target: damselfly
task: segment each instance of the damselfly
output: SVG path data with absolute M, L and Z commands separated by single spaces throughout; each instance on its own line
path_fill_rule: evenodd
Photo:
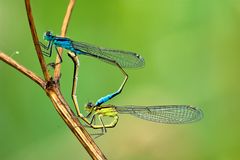
M 89 113 L 86 117 L 85 122 L 86 122 L 90 125 L 89 126 L 95 129 L 102 129 L 102 133 L 98 134 L 100 135 L 104 134 L 106 132 L 106 128 L 111 128 L 115 127 L 117 123 L 119 118 L 118 113 L 123 114 L 129 114 L 137 117 L 143 119 L 154 122 L 168 124 L 181 124 L 194 122 L 199 120 L 203 117 L 203 113 L 200 108 L 193 107 L 189 105 L 170 105 L 148 106 L 121 106 L 107 105 L 97 106 L 92 103 L 88 103 L 86 106 L 86 110 L 90 112 Z M 107 124 L 104 123 L 103 117 L 109 117 L 113 119 Z M 98 123 L 96 123 L 96 118 L 98 118 Z
M 125 68 L 136 68 L 144 66 L 144 60 L 141 56 L 137 54 L 132 52 L 105 48 L 95 46 L 87 43 L 74 41 L 68 38 L 56 36 L 51 33 L 53 32 L 47 31 L 44 35 L 44 40 L 48 41 L 48 45 L 45 45 L 41 43 L 39 44 L 46 50 L 42 52 L 44 53 L 43 54 L 49 57 L 52 55 L 52 51 L 53 47 L 54 46 L 58 55 L 60 59 L 60 63 L 62 62 L 62 58 L 58 52 L 57 47 L 61 47 L 71 52 L 68 53 L 74 62 L 74 74 L 73 78 L 72 97 L 77 113 L 80 117 L 84 117 L 83 116 L 80 112 L 77 100 L 76 92 L 79 62 L 77 55 L 85 55 L 97 58 L 108 63 L 112 64 L 117 66 L 125 76 L 124 80 L 121 85 L 119 89 L 113 93 L 107 95 L 103 97 L 98 100 L 97 101 L 95 105 L 100 106 L 101 104 L 106 102 L 114 97 L 119 94 L 120 94 L 128 78 L 128 77 L 127 73 L 122 69 Z

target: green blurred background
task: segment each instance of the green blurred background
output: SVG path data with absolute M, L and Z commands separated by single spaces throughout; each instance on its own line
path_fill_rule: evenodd
M 138 160 L 142 159 L 187 160 L 235 160 L 240 158 L 240 128 L 238 123 L 240 119 L 240 71 L 239 53 L 240 49 L 240 4 L 238 0 L 198 0 L 176 0 L 172 1 L 164 0 L 106 0 L 96 1 L 82 0 L 77 1 L 72 16 L 67 35 L 74 40 L 83 41 L 106 47 L 134 51 L 142 55 L 145 59 L 146 64 L 144 68 L 135 70 L 127 70 L 130 78 L 122 94 L 108 103 L 122 105 L 190 104 L 201 107 L 205 116 L 203 120 L 196 123 L 184 125 L 166 125 L 149 122 L 126 115 L 121 115 L 118 125 L 113 129 L 109 129 L 107 134 L 95 140 L 109 159 L 120 160 L 125 159 Z M 4 160 L 77 159 L 90 159 L 87 153 L 64 123 L 43 91 L 35 83 L 1 61 L 0 63 L 0 159 Z M 23 0 L 0 0 L 0 50 L 11 56 L 18 50 L 20 55 L 14 55 L 13 58 L 39 75 L 42 75 L 34 49 L 26 14 Z M 90 101 L 96 101 L 99 97 L 116 90 L 124 79 L 121 72 L 115 67 L 92 58 L 80 56 L 81 67 L 79 73 L 78 98 L 81 106 Z M 32 9 L 40 39 L 47 29 L 59 35 L 62 22 L 68 2 L 67 0 L 50 1 L 46 0 L 32 1 Z M 71 92 L 73 66 L 71 61 L 65 53 L 63 57 L 61 87 L 66 99 L 72 107 Z M 46 59 L 51 62 L 54 59 Z

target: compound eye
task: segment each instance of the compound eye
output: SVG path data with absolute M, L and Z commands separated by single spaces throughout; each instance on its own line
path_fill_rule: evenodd
M 48 36 L 52 35 L 50 31 L 47 31 L 46 34 Z
M 94 106 L 92 102 L 90 102 L 86 105 L 90 108 Z

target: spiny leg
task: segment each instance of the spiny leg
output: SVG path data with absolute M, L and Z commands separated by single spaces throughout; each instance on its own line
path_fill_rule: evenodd
M 100 133 L 90 134 L 92 135 L 94 135 L 97 136 L 93 138 L 96 139 L 104 135 L 103 129 Z
M 90 126 L 87 126 L 92 128 L 96 130 L 102 129 L 101 130 L 101 132 L 99 133 L 93 133 L 89 134 L 96 137 L 93 137 L 96 139 L 97 138 L 103 135 L 104 135 L 105 131 L 104 133 L 103 128 L 104 125 L 102 120 L 100 120 L 100 124 L 101 123 L 103 124 L 96 126 L 96 115 L 98 114 L 94 114 L 91 119 L 90 122 Z
M 100 115 L 102 116 L 99 115 L 99 120 L 101 124 L 99 125 L 92 125 L 96 128 L 102 128 L 106 130 L 104 131 L 107 132 L 106 128 L 107 129 L 108 128 L 114 128 L 118 122 L 119 117 L 117 116 L 119 115 L 114 116 L 112 122 L 109 124 L 104 124 L 102 118 L 104 116 Z
M 103 134 L 104 133 L 108 132 L 107 131 L 103 121 L 102 118 L 103 117 L 101 113 L 98 117 L 100 122 L 101 122 Z
M 48 64 L 46 65 L 48 66 L 52 66 L 50 67 L 55 68 L 55 66 L 62 63 L 63 61 L 61 55 L 60 55 L 58 50 L 56 46 L 55 49 L 60 60 L 59 62 L 55 63 L 56 62 L 52 62 Z M 52 52 L 52 48 L 51 51 Z M 51 54 L 52 54 L 53 53 L 51 53 Z
M 101 129 L 101 133 L 94 133 L 90 135 L 95 135 L 97 136 L 93 138 L 97 138 L 103 135 L 105 135 L 103 134 L 107 132 L 107 131 L 103 122 L 103 121 L 101 117 L 102 117 L 101 113 L 100 115 L 94 114 L 91 119 L 90 124 L 90 126 L 94 129 L 98 129 L 96 130 Z M 96 123 L 96 116 L 98 116 L 100 124 L 98 125 L 94 124 Z
M 41 42 L 39 42 L 40 45 L 44 50 L 42 50 L 43 55 L 48 56 L 46 57 L 51 57 L 52 53 L 53 43 L 53 41 L 49 41 L 47 46 L 45 45 Z M 56 51 L 58 56 L 60 60 L 61 61 L 56 64 L 53 62 L 48 64 L 47 66 L 52 66 L 50 67 L 55 68 L 56 65 L 62 63 L 62 58 L 59 53 L 57 47 L 55 46 Z M 44 51 L 45 49 L 47 51 Z
M 40 46 L 45 50 L 42 50 L 42 53 L 44 56 L 51 57 L 52 53 L 53 42 L 51 41 L 49 41 L 47 46 L 41 42 L 39 42 Z M 52 63 L 47 64 L 47 68 L 48 67 L 50 66 L 53 70 L 55 67 L 55 63 L 52 62 Z
M 91 122 L 91 125 L 93 123 L 93 125 L 96 125 L 96 117 L 94 115 L 93 122 Z
M 125 76 L 124 80 L 121 85 L 119 89 L 115 92 L 111 94 L 107 95 L 103 97 L 98 100 L 97 101 L 95 105 L 98 106 L 102 105 L 101 104 L 106 102 L 119 94 L 120 94 L 123 89 L 123 88 L 126 83 L 128 79 L 128 75 L 118 63 L 114 61 L 111 61 L 111 63 L 115 64 L 121 71 Z
M 84 117 L 89 118 L 92 114 L 94 110 L 94 107 L 92 107 L 88 114 Z
M 84 127 L 96 129 L 93 127 L 95 126 L 96 122 L 96 114 L 94 114 L 89 122 L 87 118 L 90 118 L 88 117 L 84 118 L 86 117 L 81 118 L 81 117 L 79 118 L 83 119 L 86 123 L 87 121 L 87 125 L 83 124 Z M 94 125 L 92 125 L 93 123 Z
M 99 133 L 91 133 L 91 135 L 97 136 L 93 138 L 97 138 L 103 135 L 107 132 L 107 128 L 114 128 L 118 122 L 118 117 L 119 119 L 118 115 L 117 115 L 113 117 L 113 121 L 109 124 L 106 125 L 106 123 L 105 125 L 102 118 L 103 116 L 101 113 L 100 115 L 95 113 L 92 117 L 90 121 L 90 122 L 89 126 L 86 127 L 90 127 L 96 130 L 99 130 L 100 128 L 101 132 Z M 100 124 L 97 125 L 96 123 L 95 125 L 96 117 L 97 116 L 98 116 Z
M 118 121 L 118 118 L 120 117 L 116 116 L 115 115 L 113 122 L 112 120 L 111 124 L 107 125 L 105 125 L 102 119 L 103 115 L 99 115 L 99 117 L 98 117 L 100 122 L 101 122 L 102 127 L 101 128 L 101 133 L 93 134 L 98 136 L 95 137 L 95 139 L 98 138 L 103 135 L 107 132 L 107 129 L 105 128 L 111 128 L 115 127 Z
M 94 121 L 94 125 L 96 122 L 96 114 L 94 114 L 91 119 L 90 124 L 92 125 Z
M 96 139 L 103 135 L 104 135 L 104 133 L 102 129 L 101 128 L 101 132 L 99 133 L 93 133 L 89 134 L 96 137 L 93 138 Z
M 52 45 L 52 41 L 48 41 L 48 45 L 46 45 L 41 42 L 39 42 L 40 46 L 46 50 L 47 50 L 51 47 L 49 46 Z
M 90 135 L 94 135 L 95 136 L 94 139 L 98 138 L 103 135 L 104 135 L 105 132 L 103 131 L 103 127 L 99 127 L 97 130 L 101 129 L 101 132 L 99 133 L 94 133 Z M 93 126 L 96 126 L 96 115 L 94 115 L 91 121 L 91 125 Z M 102 121 L 102 120 L 99 121 L 103 124 L 101 125 L 104 126 L 103 122 Z M 99 116 L 100 118 L 100 115 Z M 94 125 L 92 125 L 92 124 L 93 124 Z
M 112 128 L 115 127 L 118 122 L 119 117 L 118 116 L 117 114 L 115 117 L 114 115 L 114 119 L 109 126 L 105 126 L 108 128 Z
M 98 126 L 96 124 L 96 115 L 98 114 L 94 114 L 91 119 L 90 123 L 90 127 L 91 126 L 94 128 L 102 128 Z
M 106 133 L 107 131 L 104 124 L 102 119 L 102 115 L 101 114 L 97 117 L 99 118 L 99 122 L 100 122 L 102 126 L 101 129 L 101 133 L 94 134 L 98 136 L 94 137 L 95 139 L 98 138 Z
M 52 53 L 53 42 L 51 41 L 49 41 L 47 46 L 45 45 L 41 42 L 39 42 L 40 46 L 45 50 L 49 51 L 50 52 L 42 51 L 43 55 L 48 56 L 46 57 L 51 57 Z

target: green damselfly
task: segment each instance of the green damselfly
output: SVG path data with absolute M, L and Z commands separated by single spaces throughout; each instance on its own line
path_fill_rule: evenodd
M 98 134 L 100 135 L 104 134 L 106 132 L 106 128 L 111 128 L 115 127 L 118 122 L 119 117 L 118 114 L 129 114 L 142 119 L 154 122 L 168 124 L 182 124 L 194 122 L 199 120 L 203 118 L 203 113 L 201 109 L 188 105 L 169 105 L 147 106 L 135 106 L 131 105 L 129 106 L 125 106 L 105 105 L 97 106 L 92 103 L 88 103 L 86 106 L 86 110 L 90 113 L 86 116 L 85 122 L 91 127 L 95 129 L 102 129 L 102 133 Z M 103 119 L 105 117 L 109 117 L 113 119 L 107 124 L 105 124 Z

